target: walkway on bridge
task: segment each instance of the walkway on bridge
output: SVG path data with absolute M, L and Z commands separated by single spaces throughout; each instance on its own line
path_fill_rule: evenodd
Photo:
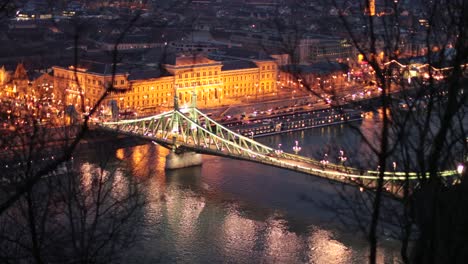
M 229 130 L 213 120 L 196 108 L 196 97 L 195 94 L 192 98 L 192 106 L 185 108 L 179 108 L 175 97 L 175 109 L 158 115 L 136 119 L 101 123 L 100 127 L 107 130 L 145 138 L 171 149 L 176 153 L 189 151 L 250 161 L 313 175 L 344 182 L 357 181 L 370 185 L 379 177 L 379 171 L 364 171 L 336 164 L 324 164 L 319 161 L 310 158 L 281 151 L 259 143 L 251 139 Z M 422 177 L 418 172 L 395 172 L 384 172 L 384 181 L 389 182 L 412 180 Z M 442 177 L 458 175 L 457 171 L 453 170 L 439 172 Z M 393 187 L 396 184 L 390 183 Z

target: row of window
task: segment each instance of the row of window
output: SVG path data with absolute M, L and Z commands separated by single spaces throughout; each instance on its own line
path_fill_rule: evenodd
M 180 88 L 187 87 L 191 87 L 203 85 L 219 84 L 221 82 L 218 80 L 210 80 L 206 81 L 195 81 L 190 83 L 188 82 L 178 84 L 178 87 L 182 87 Z M 248 78 L 245 76 L 236 76 L 238 77 L 227 78 L 223 78 L 223 81 L 225 84 L 231 82 L 231 80 L 234 81 L 240 81 L 248 79 L 252 79 L 253 78 Z M 267 73 L 267 78 L 269 78 L 273 76 Z M 262 78 L 265 78 L 265 76 L 263 73 Z M 250 83 L 250 85 L 253 85 L 253 83 Z M 242 85 L 242 84 L 243 83 L 239 84 Z M 247 76 L 250 77 L 252 76 Z
M 121 98 L 119 104 L 121 108 L 126 102 L 126 107 L 144 107 L 151 106 L 160 105 L 167 102 L 172 99 L 171 94 L 169 93 L 155 93 L 141 96 L 139 95 L 129 96 L 125 98 Z M 234 90 L 230 90 L 226 89 L 219 94 L 217 90 L 207 91 L 203 93 L 198 93 L 198 97 L 202 100 L 207 99 L 212 99 L 214 98 L 219 99 L 221 94 L 225 97 L 233 96 L 234 97 L 248 94 L 252 95 L 260 93 L 268 93 L 272 92 L 273 83 L 267 83 L 265 87 L 261 85 L 262 89 L 257 90 L 252 87 L 243 87 L 239 89 Z M 179 98 L 181 103 L 187 102 L 191 99 L 191 94 L 187 93 L 180 93 Z
M 125 84 L 125 80 L 121 79 L 123 80 L 120 80 L 120 84 L 123 85 Z M 118 80 L 114 80 L 114 85 L 118 85 Z
M 256 80 L 256 75 L 252 74 L 248 74 L 250 75 L 244 75 L 228 77 L 223 78 L 223 81 L 226 82 L 239 81 Z
M 192 87 L 196 86 L 205 85 L 219 84 L 221 82 L 218 80 L 210 80 L 206 81 L 199 81 L 188 83 L 189 82 L 178 84 L 179 89 L 180 88 L 187 87 Z
M 171 93 L 156 93 L 154 94 L 146 94 L 141 96 L 139 95 L 128 96 L 124 99 L 130 100 L 137 101 L 141 99 L 151 99 L 155 98 L 157 99 L 162 98 L 166 99 L 170 97 L 171 95 Z
M 216 70 L 214 71 L 210 71 L 196 72 L 186 73 L 184 74 L 180 73 L 179 76 L 180 79 L 185 78 L 196 78 L 210 76 L 214 75 L 215 77 L 218 73 L 218 71 Z M 276 69 L 276 65 L 268 65 L 266 66 L 262 66 L 261 69 L 264 70 L 274 70 Z M 268 78 L 270 75 L 271 74 L 268 74 Z
M 148 92 L 156 90 L 164 89 L 168 90 L 173 88 L 173 84 L 169 83 L 164 83 L 159 85 L 153 86 L 135 86 L 133 89 L 133 91 L 137 93 L 144 92 Z
M 66 78 L 76 81 L 76 77 L 74 73 L 57 73 L 56 76 L 60 78 Z M 87 78 L 85 79 L 87 84 L 100 85 L 104 84 L 102 80 L 98 80 L 91 78 Z M 114 80 L 114 85 L 118 85 L 120 82 L 120 85 L 124 85 L 126 80 L 122 79 L 120 81 L 118 80 Z M 78 79 L 82 84 L 83 82 L 83 76 L 78 75 Z
M 215 71 L 211 71 L 195 72 L 182 74 L 182 73 L 179 74 L 179 78 L 184 78 L 182 77 L 189 78 L 189 75 L 192 79 L 193 78 L 197 77 L 198 78 L 202 76 L 204 77 L 208 76 L 212 76 L 212 75 L 216 76 L 218 73 L 218 71 L 216 69 Z
M 229 89 L 244 87 L 249 87 L 253 88 L 255 86 L 251 83 L 239 83 L 241 84 L 231 85 L 225 85 L 224 88 Z M 274 87 L 274 83 L 272 82 L 267 82 L 265 83 L 260 83 L 260 88 L 265 88 L 263 87 L 270 88 L 270 87 L 272 88 Z M 254 85 L 257 87 L 258 87 L 258 85 Z
M 97 92 L 100 90 L 98 89 L 97 89 L 89 87 L 87 89 L 84 87 L 83 86 L 81 90 L 84 94 L 91 95 L 97 95 Z M 72 91 L 72 93 L 74 92 L 78 93 L 80 92 L 73 83 L 69 85 L 67 89 L 68 90 Z
M 261 69 L 264 70 L 271 70 L 269 69 L 274 70 L 276 69 L 276 65 L 270 65 L 272 66 L 268 65 L 266 66 L 262 66 Z
M 130 107 L 148 107 L 160 105 L 165 104 L 167 101 L 168 103 L 169 98 L 159 98 L 155 99 L 146 99 L 139 101 L 129 101 L 125 102 L 121 101 L 118 103 L 120 108 L 123 108 L 125 103 L 127 108 Z

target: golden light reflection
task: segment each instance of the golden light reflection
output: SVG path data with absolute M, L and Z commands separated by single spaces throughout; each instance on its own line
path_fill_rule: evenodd
M 268 222 L 268 229 L 265 231 L 267 232 L 265 240 L 265 252 L 264 254 L 266 263 L 299 263 L 303 262 L 302 258 L 300 253 L 304 251 L 304 246 L 303 239 L 295 233 L 288 231 L 287 224 L 284 220 L 273 220 Z
M 191 196 L 190 191 L 186 196 L 182 197 L 175 195 L 166 194 L 166 205 L 168 221 L 169 225 L 174 232 L 174 235 L 177 243 L 186 246 L 192 245 L 196 234 L 196 229 L 200 213 L 202 212 L 205 206 L 205 198 L 201 197 Z
M 228 257 L 235 257 L 239 259 L 247 259 L 247 256 L 239 256 L 239 254 L 245 254 L 248 256 L 254 249 L 256 241 L 257 233 L 257 224 L 252 220 L 241 217 L 236 210 L 232 210 L 226 217 L 222 226 L 223 238 L 225 239 L 224 244 L 224 248 L 225 252 Z
M 365 112 L 364 114 L 364 118 L 367 119 L 371 119 L 371 120 L 375 118 L 374 113 L 373 111 L 368 111 L 370 112 Z
M 117 150 L 116 153 L 116 157 L 120 160 L 124 160 L 125 155 L 125 151 L 124 150 L 126 149 L 121 148 Z
M 117 150 L 115 156 L 121 160 L 127 162 L 126 167 L 130 170 L 132 175 L 138 178 L 147 180 L 145 184 L 147 187 L 147 197 L 149 201 L 146 214 L 147 221 L 158 223 L 164 214 L 163 210 L 167 196 L 166 191 L 167 184 L 165 170 L 165 157 L 170 151 L 162 147 L 152 144 L 147 144 L 130 148 L 120 149 Z
M 360 129 L 365 138 L 369 139 L 374 148 L 378 147 L 381 130 L 381 124 L 378 112 L 377 114 L 376 114 L 370 111 L 365 113 L 366 118 L 363 119 L 361 125 Z M 366 143 L 363 142 L 359 148 L 363 149 L 360 151 L 368 151 Z M 362 153 L 368 153 L 366 152 L 359 152 Z
M 106 185 L 107 181 L 110 183 L 114 184 L 114 182 L 109 182 L 112 180 L 110 172 L 102 169 L 95 165 L 87 162 L 86 162 L 81 165 L 80 170 L 81 191 L 86 203 L 92 203 L 94 198 L 94 192 L 98 191 L 99 184 Z M 112 193 L 113 196 L 118 194 Z
M 384 114 L 383 108 L 378 108 L 377 113 L 378 111 L 378 118 L 381 120 L 383 120 L 383 112 Z M 387 116 L 391 121 L 391 112 L 390 108 L 387 108 L 386 111 Z
M 109 176 L 109 172 L 105 170 L 101 170 L 100 168 L 93 164 L 86 162 L 81 165 L 81 185 L 84 191 L 90 191 L 90 190 L 97 181 L 105 181 L 107 180 Z
M 125 177 L 124 176 L 121 170 L 115 170 L 112 185 L 112 194 L 115 198 L 119 199 L 124 198 L 127 196 L 129 191 L 128 186 L 129 183 L 127 178 Z
M 86 162 L 87 163 L 83 163 L 81 167 L 81 184 L 82 188 L 84 191 L 88 191 L 90 188 L 92 181 L 92 168 L 91 164 Z
M 338 241 L 333 239 L 332 235 L 329 231 L 323 230 L 315 230 L 311 235 L 308 240 L 309 254 L 309 260 L 313 263 L 335 264 L 348 263 L 352 263 L 352 251 L 347 247 Z
M 136 146 L 132 148 L 132 152 L 130 156 L 131 161 L 133 166 L 138 166 L 143 159 L 146 154 L 148 153 L 149 145 L 139 145 L 141 146 Z
M 169 151 L 159 146 L 156 146 L 152 144 L 141 145 L 135 146 L 131 148 L 122 149 L 118 149 L 115 154 L 117 158 L 124 161 L 128 163 L 127 166 L 132 172 L 132 174 L 139 178 L 145 178 L 154 175 L 158 176 L 158 180 L 164 179 L 164 170 L 165 157 Z M 165 180 L 161 181 L 161 183 L 165 183 Z

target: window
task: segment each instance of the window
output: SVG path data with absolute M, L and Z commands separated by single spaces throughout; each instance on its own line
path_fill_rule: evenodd
M 121 80 L 121 83 L 119 84 L 123 85 L 125 82 L 125 80 Z

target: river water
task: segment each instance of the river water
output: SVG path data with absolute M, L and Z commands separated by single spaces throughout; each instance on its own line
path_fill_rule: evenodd
M 354 187 L 346 187 L 320 178 L 253 163 L 225 158 L 203 155 L 203 166 L 170 171 L 164 169 L 165 160 L 168 150 L 150 143 L 142 145 L 123 148 L 115 150 L 115 159 L 120 161 L 118 166 L 127 171 L 132 171 L 132 176 L 145 179 L 145 191 L 149 202 L 144 209 L 144 224 L 138 229 L 142 236 L 136 247 L 127 255 L 125 263 L 325 263 L 366 263 L 368 248 L 364 234 L 349 222 L 343 223 L 343 219 L 353 220 L 351 214 L 338 216 L 334 204 L 339 203 L 339 193 L 353 195 L 360 192 Z M 296 139 L 302 148 L 299 154 L 319 158 L 328 152 L 330 161 L 334 162 L 340 148 L 344 148 L 351 163 L 355 157 L 351 149 L 363 150 L 359 139 L 347 125 L 339 125 L 256 139 L 273 147 L 280 145 L 284 151 L 291 152 Z M 384 238 L 379 246 L 378 263 L 397 263 L 399 247 L 396 240 Z M 357 126 L 371 126 L 372 122 L 364 121 Z

